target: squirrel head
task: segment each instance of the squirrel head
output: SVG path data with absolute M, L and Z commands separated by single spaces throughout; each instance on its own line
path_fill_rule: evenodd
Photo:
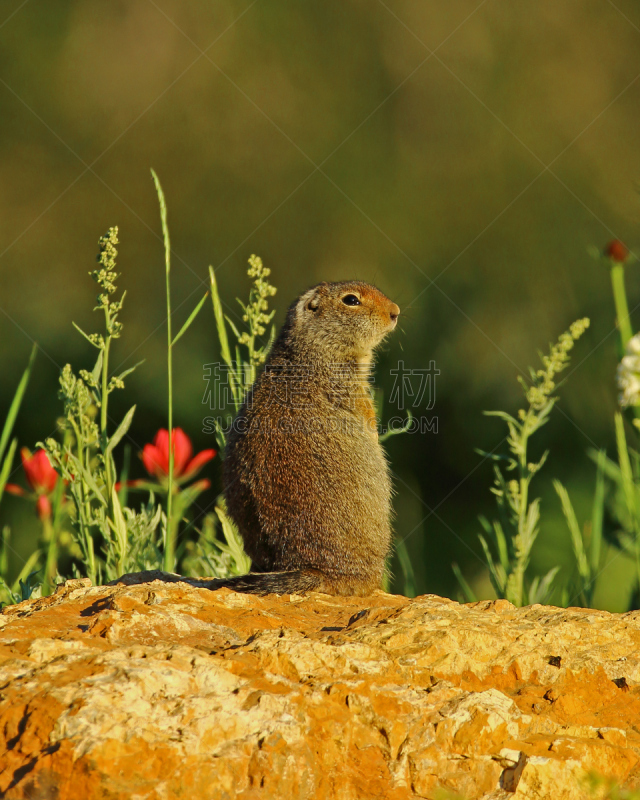
M 301 355 L 307 355 L 315 361 L 331 361 L 335 362 L 354 361 L 367 366 L 371 361 L 373 350 L 389 332 L 395 328 L 400 311 L 399 307 L 372 285 L 357 280 L 332 283 L 322 283 L 310 289 L 294 301 L 289 310 L 286 325 L 288 342 L 298 349 Z

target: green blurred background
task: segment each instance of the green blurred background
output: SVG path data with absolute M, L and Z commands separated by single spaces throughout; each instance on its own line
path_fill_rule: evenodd
M 163 249 L 150 166 L 158 172 L 167 196 L 173 251 L 174 326 L 180 325 L 203 291 L 211 263 L 232 314 L 234 296 L 247 296 L 246 259 L 255 251 L 272 270 L 278 325 L 290 300 L 314 282 L 355 277 L 375 283 L 402 307 L 401 325 L 380 356 L 376 379 L 389 399 L 396 362 L 419 370 L 435 359 L 439 371 L 435 409 L 439 432 L 396 437 L 387 444 L 396 484 L 396 532 L 408 545 L 420 591 L 457 596 L 451 561 L 458 562 L 480 596 L 492 595 L 477 544 L 478 513 L 493 513 L 492 468 L 473 448 L 493 449 L 503 438 L 503 426 L 482 416 L 482 409 L 517 410 L 521 394 L 516 379 L 576 317 L 590 315 L 593 325 L 577 347 L 559 407 L 533 449 L 551 448 L 549 463 L 533 483 L 543 502 L 543 521 L 532 570 L 570 563 L 569 541 L 550 477 L 566 482 L 581 518 L 587 516 L 595 474 L 586 449 L 603 446 L 613 455 L 616 346 L 608 271 L 586 252 L 617 236 L 632 248 L 638 239 L 640 155 L 640 4 L 625 0 L 540 0 L 536 3 L 464 0 L 218 0 L 207 2 L 168 0 L 60 0 L 55 3 L 3 0 L 0 9 L 0 411 L 3 417 L 34 339 L 42 350 L 16 430 L 23 446 L 52 434 L 60 407 L 56 396 L 58 369 L 69 360 L 76 369 L 90 366 L 94 355 L 70 323 L 95 331 L 101 322 L 91 311 L 97 289 L 86 272 L 93 268 L 98 238 L 111 224 L 120 226 L 120 288 L 127 288 L 123 337 L 117 345 L 113 369 L 147 361 L 129 380 L 113 416 L 138 403 L 130 439 L 139 450 L 166 421 Z M 175 366 L 176 422 L 192 436 L 197 450 L 213 444 L 202 431 L 203 365 L 219 358 L 209 305 L 178 347 Z M 13 527 L 14 571 L 33 546 L 38 526 L 32 509 L 15 497 L 4 497 L 2 519 Z M 610 549 L 596 604 L 615 610 L 627 607 L 631 565 Z M 640 267 L 630 266 L 627 281 L 631 309 L 640 302 Z M 219 487 L 219 460 L 207 472 Z M 216 499 L 213 490 L 199 502 L 204 510 Z M 398 415 L 387 401 L 385 417 Z

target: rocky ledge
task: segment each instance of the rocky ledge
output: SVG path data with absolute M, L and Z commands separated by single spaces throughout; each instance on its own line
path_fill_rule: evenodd
M 439 798 L 448 790 L 470 800 L 590 798 L 584 779 L 591 770 L 631 787 L 640 785 L 640 612 L 618 615 L 595 611 L 538 606 L 516 609 L 504 600 L 465 605 L 430 595 L 410 600 L 380 592 L 369 598 L 337 598 L 324 595 L 255 597 L 206 588 L 206 582 L 140 575 L 113 586 L 91 587 L 87 581 L 67 581 L 54 595 L 5 608 L 0 617 L 0 796 L 33 800 L 218 798 L 367 799 Z

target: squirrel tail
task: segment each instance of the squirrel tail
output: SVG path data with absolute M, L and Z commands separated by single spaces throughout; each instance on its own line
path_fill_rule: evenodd
M 245 575 L 224 579 L 213 579 L 208 587 L 214 590 L 221 588 L 228 588 L 238 592 L 262 595 L 271 594 L 304 594 L 311 591 L 320 589 L 323 582 L 323 577 L 320 573 L 310 570 L 291 570 L 291 571 L 260 573 L 249 573 Z

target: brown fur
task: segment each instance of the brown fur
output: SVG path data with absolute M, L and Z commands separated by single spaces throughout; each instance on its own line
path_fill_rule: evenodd
M 264 370 L 248 394 L 229 437 L 224 462 L 224 489 L 228 511 L 238 526 L 252 563 L 252 574 L 215 583 L 247 592 L 304 593 L 313 589 L 333 594 L 367 595 L 380 586 L 390 543 L 391 485 L 385 456 L 378 441 L 375 417 L 368 382 L 374 349 L 395 326 L 400 309 L 376 288 L 358 281 L 323 283 L 307 291 L 293 303 Z M 347 306 L 341 300 L 352 293 L 362 304 Z

